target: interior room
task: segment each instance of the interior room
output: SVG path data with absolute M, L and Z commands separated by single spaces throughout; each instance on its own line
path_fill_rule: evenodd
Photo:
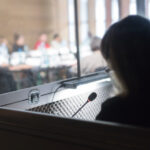
M 116 23 L 120 22 L 129 16 L 137 16 L 149 21 L 150 17 L 150 0 L 0 0 L 0 81 L 0 130 L 1 148 L 6 149 L 45 149 L 49 148 L 53 150 L 63 149 L 102 150 L 138 150 L 149 149 L 150 129 L 146 126 L 142 126 L 130 123 L 97 119 L 104 107 L 105 102 L 118 96 L 121 92 L 122 88 L 113 75 L 113 71 L 111 64 L 104 54 L 103 45 L 105 44 L 104 40 L 111 28 L 115 27 Z M 118 35 L 124 31 L 120 29 Z M 106 44 L 107 49 L 111 48 Z M 122 55 L 118 56 L 121 60 Z M 117 106 L 121 111 L 121 107 Z M 114 39 L 111 46 L 113 46 Z

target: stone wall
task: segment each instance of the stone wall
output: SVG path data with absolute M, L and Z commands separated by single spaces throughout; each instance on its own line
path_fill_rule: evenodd
M 24 35 L 26 40 L 27 45 L 32 49 L 40 33 L 45 32 L 48 34 L 49 40 L 49 42 L 54 33 L 59 33 L 62 37 L 64 40 L 68 40 L 67 37 L 68 33 L 67 4 L 67 0 L 1 0 L 0 5 L 0 34 L 1 36 L 5 36 L 9 41 L 9 45 L 10 47 L 13 42 L 13 37 L 14 33 L 19 33 Z

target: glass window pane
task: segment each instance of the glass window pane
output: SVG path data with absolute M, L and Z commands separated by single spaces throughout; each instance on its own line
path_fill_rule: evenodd
M 69 45 L 71 49 L 72 52 L 75 48 L 75 21 L 74 17 L 75 19 L 74 14 L 74 0 L 68 0 L 68 18 L 69 26 L 68 24 L 69 28 L 69 35 L 68 33 L 69 37 Z
M 106 16 L 105 11 L 106 13 L 105 6 L 105 0 L 96 0 L 95 3 L 95 10 L 96 24 L 96 35 L 102 38 L 104 34 L 106 26 L 106 21 L 105 23 L 106 19 Z
M 0 76 L 0 93 L 3 93 L 21 89 L 52 82 L 73 77 L 75 77 L 77 70 L 74 70 L 74 72 L 70 72 L 70 67 L 77 63 L 76 56 L 75 36 L 74 13 L 74 0 L 43 0 L 45 1 L 37 0 L 16 0 L 12 1 L 6 0 L 2 0 L 0 7 L 0 17 L 1 21 L 0 26 Z
M 80 30 L 82 34 L 81 35 L 81 44 L 85 44 L 86 40 L 87 40 L 88 32 L 88 0 L 81 0 L 80 3 Z
M 80 18 L 79 23 L 80 21 L 79 29 L 80 27 L 80 46 L 81 62 L 80 60 L 81 68 L 81 75 L 84 75 L 89 74 L 102 69 L 106 66 L 106 63 L 101 54 L 100 49 L 100 42 L 106 30 L 106 15 L 105 0 L 93 0 L 95 1 L 89 0 L 84 0 L 84 2 L 81 0 L 80 1 L 80 8 L 79 12 Z M 84 16 L 85 18 L 82 17 Z
M 147 3 L 147 7 L 148 11 L 147 9 L 148 15 L 149 20 L 150 18 L 150 0 L 147 1 L 148 5 Z
M 88 14 L 88 19 L 84 19 L 89 21 L 82 23 L 82 18 L 81 16 L 80 20 L 81 23 L 79 27 L 80 29 L 80 39 L 81 59 L 81 69 L 82 75 L 83 75 L 95 72 L 102 69 L 107 66 L 107 65 L 102 56 L 100 53 L 100 43 L 103 36 L 107 29 L 114 23 L 120 20 L 129 15 L 137 14 L 136 0 L 120 0 L 122 1 L 116 0 L 88 0 L 88 5 L 82 2 L 80 5 L 86 5 L 79 8 L 83 10 L 78 11 L 82 17 L 83 13 L 87 14 L 85 18 L 86 18 Z M 150 1 L 148 1 L 148 8 L 148 12 L 150 12 Z M 86 39 L 83 47 L 83 36 L 85 40 Z M 99 51 L 95 51 L 96 48 Z M 80 0 L 81 3 L 82 0 Z M 98 54 L 95 53 L 97 52 Z
M 119 5 L 118 0 L 112 0 L 112 8 L 111 6 L 112 10 L 112 13 L 111 11 L 112 17 L 112 23 L 113 23 L 119 20 Z
M 87 10 L 88 6 L 88 0 L 84 0 L 80 1 L 80 18 L 81 22 L 85 22 L 88 21 L 88 8 Z
M 130 15 L 136 15 L 137 13 L 136 4 L 136 0 L 130 0 L 130 8 L 129 12 L 130 10 Z

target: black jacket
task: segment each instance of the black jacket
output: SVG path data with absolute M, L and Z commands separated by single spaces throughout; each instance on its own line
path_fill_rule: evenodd
M 136 95 L 138 96 L 134 96 L 122 97 L 120 96 L 109 99 L 102 104 L 102 108 L 101 111 L 96 118 L 98 120 L 108 121 L 120 123 L 134 125 L 142 126 L 146 126 L 149 127 L 150 125 L 150 103 L 149 98 L 148 98 L 144 95 Z

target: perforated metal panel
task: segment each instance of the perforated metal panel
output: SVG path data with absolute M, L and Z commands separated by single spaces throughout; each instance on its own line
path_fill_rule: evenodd
M 29 111 L 39 112 L 44 113 L 52 114 L 58 116 L 68 117 L 72 117 L 73 114 L 86 102 L 89 95 L 90 94 L 93 92 L 96 92 L 98 96 L 97 97 L 94 101 L 88 103 L 74 118 L 89 120 L 94 120 L 97 115 L 100 111 L 101 110 L 101 106 L 102 102 L 108 98 L 112 94 L 113 90 L 113 86 L 111 84 L 107 84 L 104 86 L 100 87 L 93 91 L 87 92 L 83 94 L 74 96 L 74 97 L 69 98 L 60 100 L 55 102 L 50 103 L 29 109 Z

